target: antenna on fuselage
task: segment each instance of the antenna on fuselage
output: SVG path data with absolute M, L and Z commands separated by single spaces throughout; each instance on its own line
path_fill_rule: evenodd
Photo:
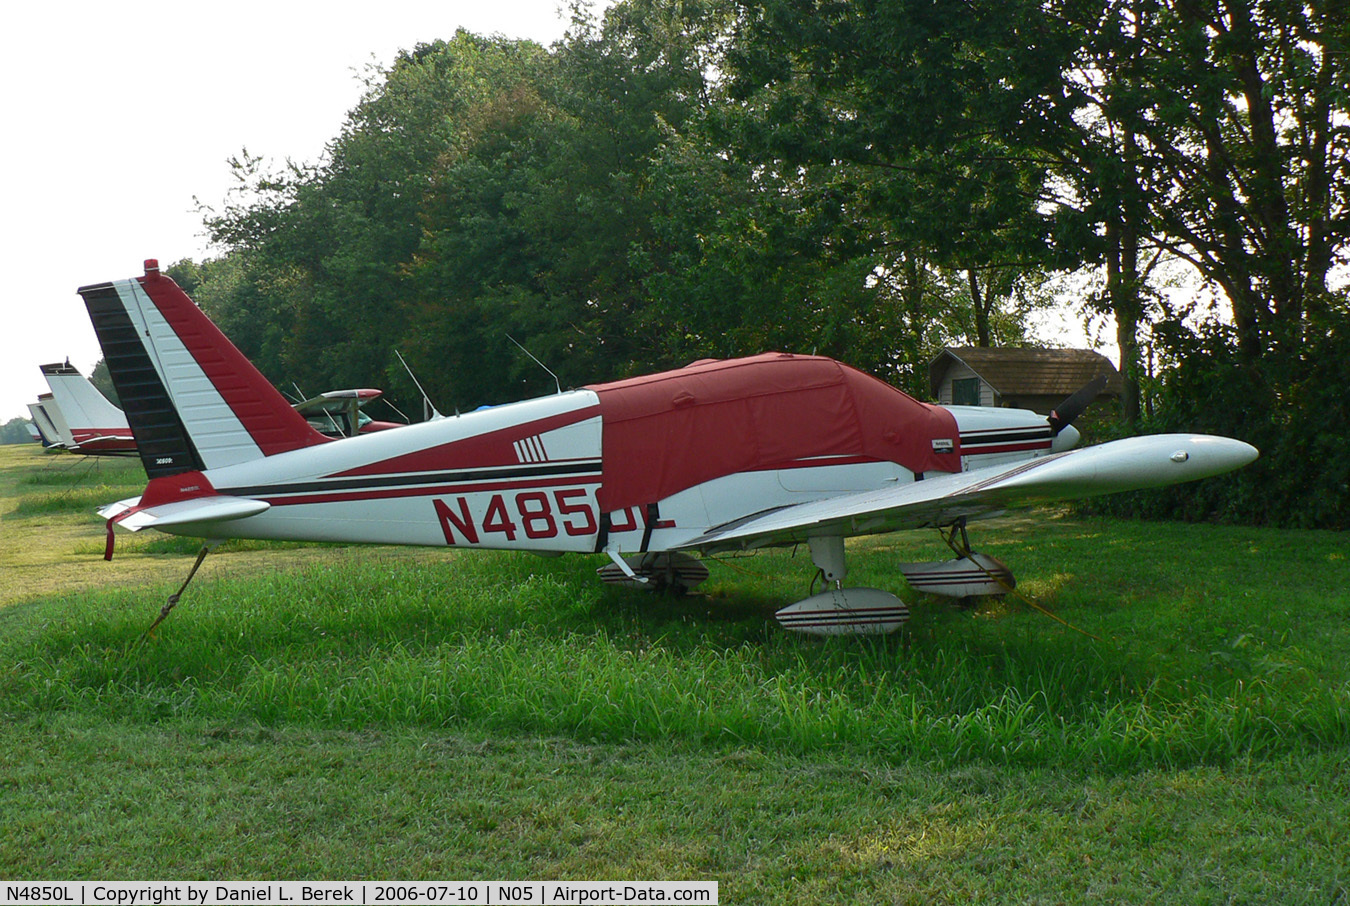
M 430 400 L 428 395 L 403 357 L 396 348 L 395 353 L 417 388 L 422 395 L 424 406 L 424 417 L 429 410 L 430 414 L 425 420 L 439 419 L 444 417 L 436 408 Z
M 519 348 L 554 379 L 558 394 L 562 395 L 561 385 L 557 375 L 545 365 L 525 347 L 517 341 L 510 334 L 506 334 L 508 339 Z

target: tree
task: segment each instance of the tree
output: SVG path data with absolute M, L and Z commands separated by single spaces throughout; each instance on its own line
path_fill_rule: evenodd
M 568 38 L 530 78 L 475 109 L 473 127 L 437 164 L 422 213 L 423 237 L 410 270 L 418 319 L 436 328 L 424 332 L 419 357 L 454 364 L 456 387 L 444 390 L 465 403 L 517 399 L 526 387 L 547 388 L 549 379 L 509 341 L 520 340 L 570 384 L 622 376 L 660 360 L 661 340 L 650 333 L 647 257 L 654 240 L 654 220 L 665 201 L 652 187 L 653 160 L 668 137 L 678 134 L 706 99 L 700 25 L 704 5 L 644 1 L 611 8 L 602 25 L 578 17 Z
M 31 423 L 29 419 L 21 418 L 14 418 L 0 425 L 0 444 L 11 444 L 30 443 L 33 439 L 27 428 Z
M 1345 3 L 1280 0 L 1174 0 L 1140 5 L 1150 26 L 1137 91 L 1147 99 L 1132 122 L 1151 178 L 1150 187 L 1163 244 L 1221 287 L 1232 304 L 1239 346 L 1250 363 L 1275 344 L 1299 346 L 1308 330 L 1324 331 L 1318 321 L 1338 302 L 1329 281 L 1336 262 L 1345 260 L 1350 231 L 1350 34 Z
M 1053 222 L 1041 205 L 1046 165 L 1015 127 L 1059 95 L 1057 61 L 1065 60 L 1074 45 L 1047 24 L 1037 3 L 876 3 L 869 0 L 770 0 L 742 3 L 736 31 L 728 52 L 729 102 L 723 116 L 723 134 L 735 154 L 779 173 L 846 171 L 851 188 L 846 200 L 857 243 L 864 244 L 883 274 L 912 273 L 917 261 L 959 277 L 962 285 L 944 298 L 947 306 L 965 303 L 960 318 L 972 343 L 991 343 L 994 320 L 1018 313 L 998 306 L 1009 301 L 1020 274 L 1030 275 L 1064 262 L 1049 243 Z
M 240 189 L 221 212 L 207 212 L 212 239 L 227 250 L 227 261 L 203 268 L 202 303 L 272 380 L 285 387 L 297 383 L 308 389 L 392 384 L 411 395 L 411 385 L 393 351 L 422 326 L 409 321 L 407 270 L 422 241 L 424 203 L 440 160 L 473 134 L 475 112 L 511 90 L 547 60 L 547 51 L 531 42 L 479 37 L 462 31 L 449 39 L 402 52 L 388 70 L 367 73 L 367 91 L 318 165 L 288 163 L 279 174 L 245 151 L 234 163 Z
M 1241 345 L 1252 362 L 1277 338 L 1294 345 L 1337 298 L 1328 282 L 1335 262 L 1345 259 L 1348 213 L 1347 40 L 1344 4 L 1264 0 L 1054 0 L 1050 2 L 872 2 L 868 0 L 745 0 L 729 57 L 733 96 L 744 114 L 738 140 L 750 152 L 809 167 L 855 163 L 873 170 L 870 211 L 888 239 L 941 264 L 966 270 L 995 263 L 1102 263 L 1107 276 L 1103 303 L 1116 318 L 1131 421 L 1137 413 L 1138 333 L 1146 316 L 1146 277 L 1161 253 L 1187 259 L 1230 297 Z

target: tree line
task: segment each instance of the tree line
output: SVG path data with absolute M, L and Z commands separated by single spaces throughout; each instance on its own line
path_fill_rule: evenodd
M 927 363 L 942 346 L 1022 344 L 1057 275 L 1087 273 L 1092 290 L 1077 303 L 1113 321 L 1126 388 L 1122 430 L 1212 430 L 1251 440 L 1266 454 L 1237 480 L 1166 498 L 1131 497 L 1130 506 L 1154 512 L 1343 527 L 1350 495 L 1346 400 L 1350 313 L 1344 272 L 1350 223 L 1350 16 L 1341 0 L 620 0 L 597 19 L 579 4 L 566 37 L 552 46 L 464 32 L 402 52 L 389 67 L 367 71 L 363 96 L 319 161 L 273 165 L 245 150 L 232 161 L 239 189 L 203 215 L 218 255 L 169 270 L 278 386 L 306 391 L 373 385 L 414 406 L 420 397 L 398 358 L 402 355 L 442 412 L 550 392 L 553 380 L 514 345 L 519 341 L 571 386 L 712 358 L 779 349 L 831 355 L 925 397 Z M 1182 265 L 1202 290 L 1178 302 L 1163 280 Z

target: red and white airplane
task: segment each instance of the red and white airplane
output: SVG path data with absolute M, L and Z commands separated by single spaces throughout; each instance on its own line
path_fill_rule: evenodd
M 107 506 L 110 557 L 114 525 L 133 531 L 149 528 L 207 539 L 244 538 L 386 543 L 608 555 L 602 577 L 650 586 L 695 584 L 708 574 L 695 555 L 806 543 L 826 590 L 778 612 L 787 628 L 821 634 L 886 632 L 909 617 L 905 603 L 888 591 L 844 586 L 846 537 L 922 527 L 944 528 L 965 540 L 965 522 L 1021 505 L 1178 483 L 1223 473 L 1255 460 L 1257 449 L 1233 439 L 1199 435 L 1142 436 L 1073 451 L 1079 434 L 1068 424 L 1086 402 L 1073 399 L 1049 419 L 1026 410 L 931 406 L 829 358 L 781 354 L 696 363 L 683 369 L 613 382 L 333 442 L 305 421 L 152 260 L 142 277 L 80 288 L 150 477 L 143 495 Z M 954 561 L 901 567 L 915 588 L 960 596 L 1003 592 L 1012 580 L 1007 567 L 965 546 Z
M 382 396 L 382 390 L 367 388 L 360 388 L 326 392 L 312 398 L 293 404 L 293 408 L 304 417 L 314 429 L 331 438 L 340 438 L 389 429 L 403 427 L 401 423 L 375 420 L 362 411 L 366 405 Z

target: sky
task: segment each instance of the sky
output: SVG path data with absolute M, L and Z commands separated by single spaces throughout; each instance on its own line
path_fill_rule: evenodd
M 0 217 L 0 259 L 7 289 L 0 295 L 0 423 L 28 414 L 26 405 L 47 389 L 38 366 L 67 359 L 87 375 L 101 356 L 77 287 L 142 275 L 144 259 L 156 258 L 164 265 L 186 258 L 201 260 L 210 255 L 197 205 L 219 206 L 233 182 L 227 161 L 244 149 L 272 160 L 317 161 L 364 90 L 357 76 L 372 62 L 386 67 L 400 50 L 452 35 L 457 28 L 550 44 L 562 37 L 570 19 L 561 0 L 381 0 L 377 2 L 282 0 L 218 3 L 81 0 L 74 2 L 13 4 L 0 35 L 4 131 L 0 143 L 3 213 Z

